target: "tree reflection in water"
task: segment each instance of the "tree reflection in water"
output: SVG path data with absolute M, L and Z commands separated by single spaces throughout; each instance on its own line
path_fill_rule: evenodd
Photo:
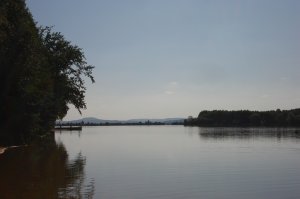
M 94 192 L 94 180 L 90 178 L 89 183 L 86 183 L 84 168 L 86 163 L 86 159 L 80 152 L 74 159 L 69 160 L 68 154 L 63 144 L 55 142 L 53 138 L 51 141 L 40 143 L 25 147 L 10 149 L 0 156 L 0 198 L 10 199 L 11 198 L 33 199 L 37 198 L 50 199 L 57 198 L 70 199 L 93 198 Z
M 282 138 L 293 138 L 296 142 L 300 140 L 295 138 L 300 138 L 300 129 L 298 128 L 259 128 L 261 127 L 253 128 L 248 127 L 250 128 L 244 127 L 246 128 L 234 127 L 208 127 L 206 128 L 203 127 L 199 128 L 199 135 L 201 139 L 234 139 L 245 139 L 266 138 L 275 138 L 280 140 Z

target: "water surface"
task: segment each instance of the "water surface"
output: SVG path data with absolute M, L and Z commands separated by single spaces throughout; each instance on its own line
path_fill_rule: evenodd
M 34 152 L 27 150 L 15 149 L 10 151 L 0 158 L 0 174 L 1 178 L 0 195 L 11 196 L 25 196 L 16 198 L 79 198 L 114 199 L 189 199 L 198 198 L 215 199 L 250 198 L 263 199 L 270 198 L 275 199 L 300 198 L 300 138 L 298 129 L 255 128 L 206 128 L 175 126 L 123 126 L 111 127 L 85 127 L 82 132 L 56 132 L 55 136 L 56 142 L 51 146 Z

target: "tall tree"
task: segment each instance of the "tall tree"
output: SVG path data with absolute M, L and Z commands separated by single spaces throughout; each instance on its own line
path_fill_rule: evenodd
M 2 87 L 0 106 L 0 142 L 5 140 L 8 144 L 25 142 L 38 135 L 43 135 L 53 128 L 56 118 L 62 118 L 67 112 L 68 108 L 68 104 L 73 104 L 79 111 L 87 107 L 84 100 L 86 90 L 83 78 L 85 75 L 94 82 L 92 75 L 93 66 L 87 65 L 83 50 L 65 39 L 61 33 L 54 32 L 48 27 L 45 28 L 37 27 L 26 5 L 24 0 L 0 0 L 0 64 L 1 68 L 0 79 L 0 83 Z

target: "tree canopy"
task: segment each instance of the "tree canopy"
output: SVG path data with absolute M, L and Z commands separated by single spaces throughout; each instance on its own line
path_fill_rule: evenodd
M 86 89 L 84 79 L 86 77 L 94 82 L 92 72 L 93 66 L 87 64 L 84 54 L 82 49 L 68 41 L 64 37 L 61 33 L 52 31 L 50 27 L 38 27 L 31 14 L 27 8 L 24 0 L 1 0 L 0 5 L 0 65 L 1 67 L 0 80 L 2 87 L 0 106 L 1 110 L 0 115 L 0 141 L 9 142 L 7 144 L 28 142 L 32 137 L 44 135 L 52 129 L 56 120 L 65 116 L 68 110 L 68 105 L 72 103 L 81 114 L 81 109 L 86 109 L 86 104 L 84 99 Z
M 251 111 L 247 110 L 233 111 L 219 110 L 207 111 L 201 111 L 196 119 L 190 118 L 184 121 L 184 124 L 190 126 L 210 126 L 214 127 L 239 126 L 275 126 L 279 127 L 296 126 L 300 126 L 300 109 L 284 110 L 277 109 L 272 111 Z

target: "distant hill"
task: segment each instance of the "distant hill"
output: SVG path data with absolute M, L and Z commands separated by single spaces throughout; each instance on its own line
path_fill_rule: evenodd
M 100 119 L 93 117 L 86 117 L 84 118 L 76 120 L 64 121 L 60 122 L 63 123 L 70 123 L 72 124 L 77 123 L 81 123 L 83 122 L 84 124 L 91 123 L 97 124 L 112 123 L 118 123 L 121 121 L 115 120 L 108 120 Z
M 155 119 L 139 119 L 121 120 L 110 120 L 100 119 L 93 117 L 87 117 L 80 119 L 76 120 L 64 121 L 58 121 L 55 123 L 60 124 L 58 123 L 65 124 L 76 124 L 80 123 L 87 124 L 128 124 L 141 123 L 145 123 L 149 121 L 151 123 L 161 123 L 166 124 L 183 123 L 184 119 L 185 118 L 173 118 Z

